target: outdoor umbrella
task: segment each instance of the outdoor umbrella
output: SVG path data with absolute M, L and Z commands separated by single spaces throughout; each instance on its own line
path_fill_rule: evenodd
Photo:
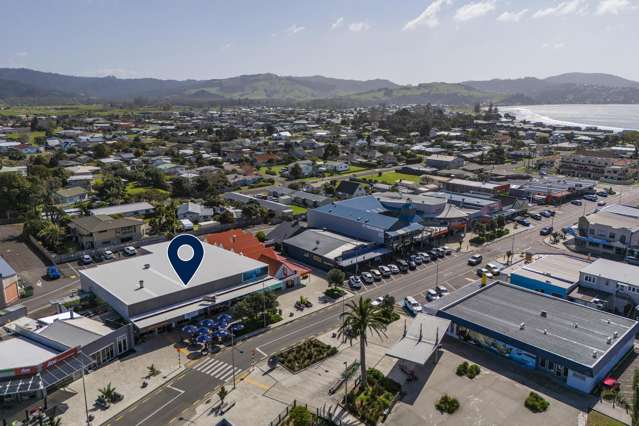
M 199 322 L 201 327 L 214 328 L 218 325 L 217 324 L 214 320 L 210 319 L 206 319 Z
M 218 318 L 217 318 L 219 322 L 224 322 L 228 323 L 229 322 L 233 319 L 231 315 L 225 313 L 218 316 Z
M 617 379 L 616 379 L 613 377 L 610 376 L 605 379 L 604 378 L 603 384 L 608 387 L 610 388 L 615 387 L 618 383 Z
M 192 335 L 198 332 L 198 328 L 192 325 L 187 325 L 182 328 L 182 332 L 186 334 Z
M 238 323 L 231 325 L 231 329 L 233 332 L 237 332 L 244 329 L 245 328 L 244 324 Z
M 196 341 L 201 344 L 206 344 L 211 342 L 212 338 L 210 335 L 206 334 L 201 334 L 197 336 Z
M 210 330 L 206 327 L 199 327 L 197 330 L 198 334 L 202 335 L 203 334 L 209 334 L 210 332 Z

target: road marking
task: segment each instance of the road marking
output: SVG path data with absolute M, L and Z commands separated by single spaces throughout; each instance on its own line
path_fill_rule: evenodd
M 471 282 L 473 282 L 476 280 L 472 278 L 465 277 L 465 279 Z
M 121 419 L 125 416 L 121 415 L 119 416 L 114 420 L 118 421 L 123 420 Z
M 148 420 L 159 412 L 167 406 L 174 402 L 177 399 L 182 396 L 185 392 L 185 391 L 174 387 L 170 385 L 167 385 L 166 387 L 177 392 L 180 392 L 176 396 L 172 398 L 149 415 L 136 424 L 136 426 L 138 426 L 142 424 Z
M 261 354 L 263 355 L 261 356 L 267 357 L 268 355 L 258 347 L 256 347 L 255 350 Z
M 248 383 L 264 390 L 268 390 L 270 387 L 267 385 L 253 380 L 249 377 L 248 377 L 244 379 L 244 382 Z

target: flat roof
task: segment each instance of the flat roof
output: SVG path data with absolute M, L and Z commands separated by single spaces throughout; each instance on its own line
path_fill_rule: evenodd
M 459 300 L 441 308 L 437 314 L 458 323 L 473 325 L 537 349 L 550 353 L 586 367 L 591 368 L 628 332 L 637 328 L 637 322 L 633 320 L 519 287 L 497 281 L 474 292 Z M 619 334 L 612 344 L 607 344 L 607 338 L 613 336 L 615 331 Z M 598 351 L 598 356 L 593 358 L 593 351 Z M 547 314 L 544 318 L 542 311 Z M 525 326 L 521 330 L 522 322 Z
M 90 210 L 91 215 L 105 215 L 124 214 L 144 210 L 152 210 L 153 206 L 147 202 L 138 202 L 136 203 L 125 204 L 93 209 Z
M 582 270 L 583 273 L 597 276 L 601 276 L 620 282 L 637 286 L 639 286 L 639 267 L 622 262 L 611 261 L 607 259 L 599 258 Z
M 515 274 L 539 281 L 543 281 L 552 285 L 566 289 L 572 288 L 579 280 L 581 270 L 589 265 L 589 262 L 575 257 L 564 255 L 543 255 L 534 260 L 530 263 L 521 265 L 516 265 L 509 271 L 504 271 L 511 274 Z
M 639 230 L 639 222 L 636 218 L 604 210 L 590 215 L 586 216 L 588 223 L 612 227 L 613 228 L 626 228 L 632 231 Z
M 316 229 L 308 229 L 303 232 L 295 236 L 284 241 L 287 244 L 327 258 L 334 259 L 342 255 L 343 252 L 351 250 L 361 246 L 365 246 L 370 245 L 370 243 L 345 236 L 328 231 Z
M 38 365 L 58 355 L 60 351 L 56 351 L 48 347 L 22 337 L 17 336 L 0 342 L 0 369 L 13 369 Z
M 83 270 L 79 273 L 87 277 L 104 289 L 128 305 L 184 290 L 186 287 L 182 284 L 169 262 L 166 251 L 170 241 L 144 247 L 149 254 L 141 255 L 118 261 L 89 268 Z M 261 268 L 268 268 L 267 264 L 204 242 L 202 242 L 204 249 L 204 257 L 198 270 L 189 283 L 189 288 L 214 282 L 235 275 Z M 142 289 L 138 284 L 141 279 L 145 283 Z
M 424 365 L 428 360 L 439 344 L 449 328 L 451 321 L 446 319 L 424 314 L 418 314 L 411 322 L 405 332 L 405 335 L 386 352 L 386 355 L 418 364 Z

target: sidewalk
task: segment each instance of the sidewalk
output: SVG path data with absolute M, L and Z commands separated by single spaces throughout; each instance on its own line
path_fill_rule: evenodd
M 116 360 L 109 364 L 85 376 L 87 399 L 89 414 L 95 416 L 91 424 L 98 425 L 116 415 L 183 371 L 186 359 L 183 355 L 179 367 L 176 349 L 172 346 L 175 341 L 175 336 L 168 334 L 155 337 L 137 346 L 136 352 L 120 360 Z M 86 415 L 82 379 L 72 383 L 64 390 L 72 395 L 60 405 L 61 417 L 63 424 L 76 425 L 86 424 Z M 99 394 L 99 389 L 110 383 L 120 393 L 124 396 L 123 400 L 117 404 L 113 404 L 106 410 L 100 410 L 93 406 L 94 402 Z M 147 367 L 152 364 L 159 370 L 160 374 L 147 380 L 148 386 L 144 388 L 140 387 L 147 372 Z

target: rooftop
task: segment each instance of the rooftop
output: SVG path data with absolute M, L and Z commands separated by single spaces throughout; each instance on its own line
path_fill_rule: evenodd
M 590 266 L 587 261 L 575 257 L 564 255 L 545 255 L 539 257 L 532 262 L 527 264 L 515 264 L 513 268 L 508 272 L 539 281 L 543 281 L 558 287 L 569 289 L 579 281 L 580 271 L 585 267 Z
M 637 322 L 630 319 L 515 286 L 495 281 L 492 285 L 484 286 L 462 299 L 444 306 L 439 310 L 438 315 L 457 322 L 461 321 L 476 325 L 497 334 L 523 343 L 529 346 L 564 358 L 591 369 L 613 345 L 607 343 L 607 338 L 618 332 L 618 340 L 628 332 L 636 332 Z M 593 358 L 593 351 L 597 352 L 597 356 Z
M 96 215 L 94 216 L 85 216 L 74 218 L 71 221 L 72 226 L 79 228 L 88 233 L 92 233 L 97 232 L 115 229 L 131 226 L 141 225 L 145 222 L 140 219 L 122 217 L 124 218 L 116 218 L 106 215 Z
M 327 258 L 334 259 L 342 255 L 343 252 L 351 250 L 361 246 L 367 246 L 369 243 L 328 231 L 315 229 L 309 229 L 283 242 Z
M 634 231 L 639 230 L 639 219 L 632 217 L 618 214 L 612 211 L 603 210 L 599 212 L 586 216 L 586 220 L 591 224 L 596 224 L 606 226 L 613 228 L 625 228 Z
M 82 270 L 80 274 L 86 276 L 126 304 L 132 304 L 184 290 L 185 286 L 181 282 L 169 262 L 166 253 L 170 241 L 144 247 L 150 254 L 136 256 L 123 260 L 93 267 Z M 204 256 L 199 268 L 188 284 L 189 288 L 214 282 L 232 276 L 262 268 L 268 268 L 266 264 L 204 242 Z M 139 284 L 141 280 L 144 284 L 141 289 Z
M 139 202 L 135 203 L 125 204 L 93 209 L 90 210 L 92 215 L 106 215 L 125 214 L 145 210 L 152 210 L 153 206 L 147 202 Z
M 618 262 L 600 258 L 581 270 L 583 273 L 597 276 L 601 276 L 620 282 L 637 286 L 639 286 L 639 267 L 622 262 Z
M 11 277 L 16 275 L 16 271 L 4 260 L 4 258 L 0 256 L 0 277 Z
M 0 368 L 5 369 L 14 369 L 18 368 L 38 365 L 56 356 L 59 352 L 40 344 L 22 337 L 17 336 L 0 342 Z

